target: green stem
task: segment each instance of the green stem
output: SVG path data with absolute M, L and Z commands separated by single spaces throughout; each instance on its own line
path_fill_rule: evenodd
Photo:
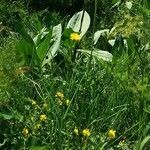
M 85 11 L 86 0 L 84 0 L 83 11 L 82 15 L 81 22 L 79 30 L 80 33 L 82 28 L 83 22 Z M 73 63 L 74 62 L 76 58 L 77 49 L 78 49 L 80 43 L 78 42 L 77 42 L 74 49 L 72 59 Z
M 97 10 L 98 3 L 97 0 L 95 0 L 94 13 L 93 28 L 93 38 L 94 36 L 95 28 L 96 24 L 96 20 Z

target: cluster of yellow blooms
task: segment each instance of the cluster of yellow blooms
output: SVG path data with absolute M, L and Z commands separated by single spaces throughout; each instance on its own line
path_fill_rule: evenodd
M 65 100 L 65 97 L 63 93 L 61 92 L 57 92 L 55 95 L 55 96 L 58 100 L 61 105 L 64 103 L 68 106 L 70 104 L 70 100 L 66 99 L 68 100 Z M 114 139 L 116 136 L 116 131 L 112 129 L 110 129 L 107 134 L 108 134 L 108 138 L 110 139 Z M 91 133 L 90 129 L 86 128 L 82 130 L 81 134 L 85 137 L 89 137 L 91 134 Z M 25 138 L 28 138 L 30 134 L 29 131 L 29 129 L 25 127 L 24 129 L 23 127 L 22 133 Z M 39 117 L 39 119 L 41 122 L 45 122 L 47 120 L 47 116 L 45 114 L 41 114 Z M 73 131 L 75 135 L 79 136 L 77 135 L 79 135 L 79 130 L 76 126 Z M 34 127 L 34 129 L 39 129 L 41 126 L 40 122 L 39 124 L 38 122 Z M 32 100 L 32 104 L 33 106 L 37 105 L 36 101 Z M 47 104 L 45 104 L 47 103 L 43 104 L 43 108 L 47 108 Z M 32 115 L 31 120 L 34 121 L 34 117 Z
M 82 130 L 82 135 L 85 137 L 89 137 L 91 134 L 90 130 L 87 128 L 86 128 Z M 74 130 L 74 134 L 79 135 L 79 131 L 77 127 L 75 127 Z
M 58 104 L 61 106 L 64 104 L 67 106 L 71 105 L 70 104 L 70 100 L 69 99 L 65 99 L 65 97 L 63 93 L 61 92 L 57 92 L 55 95 L 55 96 L 57 99 Z
M 64 94 L 61 92 L 57 92 L 55 95 L 55 97 L 60 99 L 63 100 L 64 98 Z
M 34 125 L 33 129 L 35 129 L 35 130 L 40 128 L 41 126 L 40 122 L 45 122 L 47 120 L 47 116 L 45 114 L 41 114 L 39 117 L 39 121 Z M 29 129 L 25 127 L 24 129 L 23 127 L 22 133 L 25 138 L 28 138 L 30 134 L 29 131 Z M 36 101 L 35 100 L 31 100 L 32 107 L 33 106 L 36 108 L 40 107 L 38 106 Z M 31 116 L 31 121 L 34 122 L 35 122 L 36 119 L 34 115 Z M 43 108 L 47 108 L 48 106 L 45 102 L 43 105 Z
M 109 139 L 114 139 L 116 136 L 116 131 L 112 129 L 111 128 L 108 132 L 108 135 Z M 85 137 L 89 137 L 91 134 L 90 129 L 86 128 L 82 130 L 82 135 Z M 76 133 L 77 137 L 79 135 L 79 131 L 77 127 L 75 127 L 73 131 L 75 135 Z
M 32 106 L 38 106 L 36 101 L 34 100 L 31 101 Z M 47 103 L 44 103 L 43 106 L 43 108 L 47 108 L 48 107 Z
M 23 127 L 22 133 L 25 138 L 28 138 L 29 136 L 29 129 L 25 127 L 24 129 Z M 47 120 L 47 116 L 45 114 L 41 114 L 39 118 L 39 119 L 41 122 L 45 122 Z M 34 128 L 35 129 L 39 129 L 41 126 L 41 124 L 39 123 L 35 125 Z M 31 117 L 32 122 L 34 119 L 34 117 Z
M 40 115 L 40 121 L 44 121 L 43 122 L 47 120 L 47 116 L 45 114 L 41 114 L 43 115 Z
M 29 136 L 29 132 L 28 128 L 23 128 L 22 132 L 23 136 L 27 138 Z

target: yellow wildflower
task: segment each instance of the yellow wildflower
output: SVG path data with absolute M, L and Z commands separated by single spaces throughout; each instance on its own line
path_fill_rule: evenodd
M 112 129 L 111 128 L 108 132 L 108 137 L 111 139 L 115 138 L 116 135 L 116 131 Z
M 81 38 L 79 34 L 77 33 L 71 33 L 70 38 L 72 40 L 76 41 L 80 41 Z
M 24 136 L 24 137 L 28 137 L 29 133 L 29 130 L 27 128 L 23 128 L 22 133 Z
M 66 106 L 69 106 L 70 104 L 70 100 L 68 98 L 65 102 Z
M 64 94 L 60 92 L 57 92 L 55 95 L 55 97 L 60 99 L 63 100 L 64 98 Z
M 92 134 L 91 133 L 89 129 L 87 128 L 82 131 L 83 136 L 88 137 Z
M 79 135 L 79 131 L 77 127 L 74 128 L 74 133 L 77 135 Z
M 45 114 L 41 114 L 43 115 L 40 115 L 40 121 L 46 121 L 47 120 L 47 116 Z
M 40 124 L 36 124 L 34 127 L 34 129 L 38 129 L 42 126 Z
M 36 105 L 36 101 L 32 100 L 32 105 Z

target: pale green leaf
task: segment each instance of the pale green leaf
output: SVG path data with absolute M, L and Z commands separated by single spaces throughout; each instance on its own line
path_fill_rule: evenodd
M 109 29 L 103 29 L 105 30 L 100 30 L 95 32 L 94 35 L 94 45 L 97 43 L 100 37 L 101 36 L 108 35 L 109 31 Z
M 92 50 L 94 51 L 88 50 L 79 49 L 77 50 L 83 53 L 88 56 L 89 56 L 93 55 L 91 56 L 97 59 L 97 60 L 101 60 L 101 59 L 105 61 L 112 61 L 113 56 L 112 55 L 112 54 L 106 51 L 104 51 L 97 49 Z
M 86 12 L 83 11 L 81 11 L 77 13 L 73 15 L 73 16 L 69 21 L 67 25 L 67 28 L 73 28 L 71 29 L 75 32 L 80 32 L 80 26 L 81 28 L 81 31 L 80 36 L 82 37 L 87 31 L 90 25 L 90 18 L 89 14 L 85 11 Z M 82 23 L 82 27 L 81 27 L 81 23 Z M 82 19 L 83 17 L 83 21 Z
M 52 37 L 50 42 L 51 44 L 51 45 L 46 55 L 46 56 L 43 61 L 43 67 L 45 64 L 49 64 L 51 60 L 55 57 L 57 51 L 58 51 L 60 44 L 62 31 L 62 27 L 61 24 L 56 25 L 58 26 L 53 27 L 52 33 Z

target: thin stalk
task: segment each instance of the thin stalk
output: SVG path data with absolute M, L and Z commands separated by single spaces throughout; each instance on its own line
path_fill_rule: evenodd
M 85 11 L 86 0 L 84 0 L 83 8 L 82 19 L 81 17 L 81 22 L 79 30 L 79 34 L 80 33 L 82 28 L 83 22 Z M 77 50 L 80 44 L 80 42 L 77 42 L 75 46 L 72 58 L 73 63 L 75 61 L 76 57 Z
M 94 5 L 95 3 L 94 10 L 94 14 L 93 27 L 93 38 L 94 36 L 95 28 L 96 24 L 96 20 L 97 10 L 98 4 L 97 0 L 95 0 L 95 1 Z
M 94 35 L 96 23 L 96 19 L 97 11 L 98 2 L 99 1 L 95 0 L 94 7 L 94 16 L 93 25 L 93 29 L 92 34 L 93 32 L 93 36 L 92 40 L 93 40 L 94 39 Z M 88 63 L 88 73 L 90 69 L 90 66 L 92 58 L 93 48 L 92 48 L 90 56 Z M 93 41 L 92 42 L 93 45 Z

